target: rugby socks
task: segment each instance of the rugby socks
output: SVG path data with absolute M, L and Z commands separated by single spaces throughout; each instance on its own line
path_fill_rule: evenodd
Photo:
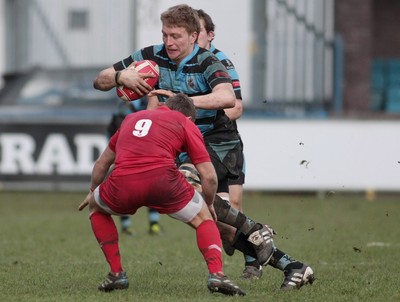
M 295 268 L 295 269 L 299 268 L 298 266 L 302 267 L 303 264 L 299 262 L 287 254 L 280 250 L 276 248 L 268 264 L 269 265 L 282 271 L 284 271 L 289 264 L 291 268 Z
M 248 255 L 244 255 L 245 263 L 246 266 L 253 266 L 257 268 L 260 268 L 260 265 L 257 259 Z
M 104 214 L 99 212 L 95 212 L 90 215 L 90 219 L 93 232 L 101 248 L 110 267 L 110 271 L 115 274 L 116 274 L 122 271 L 122 267 L 121 260 L 118 243 L 118 233 L 114 221 L 110 215 Z
M 127 229 L 132 226 L 131 218 L 130 216 L 120 216 L 121 226 L 123 229 Z
M 238 250 L 242 252 L 245 256 L 249 256 L 255 258 L 256 260 L 257 256 L 252 243 L 251 243 L 246 239 L 249 237 L 242 234 L 238 233 L 233 244 L 233 247 Z
M 222 245 L 219 232 L 215 222 L 212 220 L 206 220 L 198 226 L 196 230 L 197 244 L 199 249 L 203 256 L 205 260 L 210 274 L 214 274 L 222 271 Z
M 255 222 L 249 218 L 241 212 L 231 206 L 228 201 L 224 199 L 217 195 L 216 194 L 214 202 L 214 207 L 217 215 L 218 221 L 226 224 L 236 228 L 238 232 L 247 236 L 256 231 L 262 228 L 262 225 Z
M 160 215 L 158 211 L 154 209 L 150 208 L 148 208 L 148 218 L 150 226 L 154 224 L 159 223 L 160 219 Z

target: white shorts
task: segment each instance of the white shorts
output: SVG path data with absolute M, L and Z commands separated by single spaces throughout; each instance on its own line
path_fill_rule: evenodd
M 193 220 L 196 216 L 201 210 L 205 202 L 202 196 L 199 192 L 195 191 L 193 197 L 184 208 L 177 212 L 172 214 L 169 214 L 169 216 L 180 221 L 187 223 Z

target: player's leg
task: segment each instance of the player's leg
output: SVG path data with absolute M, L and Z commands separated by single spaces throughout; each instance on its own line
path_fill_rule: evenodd
M 273 239 L 273 230 L 266 225 L 258 223 L 247 217 L 244 213 L 240 212 L 232 207 L 229 202 L 221 198 L 217 195 L 215 199 L 214 205 L 218 220 L 221 224 L 220 231 L 223 240 L 227 242 L 234 248 L 240 250 L 243 254 L 255 258 L 262 265 L 266 265 L 272 256 L 274 249 L 275 249 Z M 233 254 L 228 251 L 226 251 L 229 256 Z M 228 228 L 224 225 L 231 226 Z
M 311 267 L 295 259 L 284 252 L 277 248 L 276 248 L 270 261 L 268 264 L 269 265 L 284 272 L 284 280 L 281 285 L 281 289 L 298 289 L 307 283 L 312 284 L 315 279 L 313 271 Z
M 217 193 L 225 202 L 216 199 L 215 206 L 218 219 L 223 224 L 217 224 L 224 244 L 224 248 L 228 255 L 232 255 L 233 251 L 229 244 L 232 246 L 234 241 L 239 241 L 243 240 L 252 242 L 253 247 L 249 244 L 244 243 L 240 246 L 254 253 L 255 249 L 258 261 L 262 264 L 267 263 L 273 251 L 273 244 L 272 237 L 268 232 L 264 225 L 258 224 L 251 220 L 247 220 L 247 218 L 236 209 L 230 207 L 229 181 L 238 180 L 242 175 L 244 183 L 244 167 L 243 144 L 235 131 L 226 135 L 231 135 L 232 140 L 221 140 L 208 136 L 205 139 L 207 149 L 218 177 L 218 184 Z M 252 256 L 241 249 L 239 250 L 246 255 Z
M 125 216 L 120 216 L 121 229 L 121 233 L 126 235 L 131 236 L 135 235 L 135 233 L 132 227 L 132 223 L 131 218 L 129 215 L 123 215 Z
M 245 265 L 241 278 L 246 279 L 259 279 L 262 275 L 262 267 L 256 258 L 249 255 L 244 255 Z M 229 187 L 230 204 L 231 204 L 233 208 L 237 209 L 238 211 L 243 212 L 242 203 L 243 189 L 243 185 L 239 184 L 230 184 Z
M 101 200 L 99 194 L 99 188 L 96 188 L 89 203 L 90 219 L 93 232 L 103 252 L 108 263 L 109 263 L 110 271 L 105 281 L 99 285 L 98 289 L 102 291 L 111 291 L 117 289 L 125 289 L 129 287 L 129 281 L 122 267 L 118 241 L 118 233 L 117 228 L 111 216 L 113 213 Z
M 228 295 L 246 295 L 240 288 L 227 278 L 223 272 L 222 255 L 222 245 L 218 229 L 209 211 L 208 207 L 204 201 L 200 193 L 195 191 L 195 193 L 192 199 L 184 208 L 177 212 L 169 215 L 172 217 L 186 223 L 196 229 L 197 244 L 199 249 L 203 256 L 208 268 L 209 274 L 208 282 L 207 286 L 211 292 L 219 292 Z
M 154 235 L 158 235 L 162 233 L 162 228 L 160 224 L 160 216 L 161 216 L 157 210 L 150 208 L 148 208 L 148 212 L 149 230 L 149 234 Z
M 235 179 L 228 179 L 229 191 L 230 203 L 232 207 L 243 213 L 243 204 L 242 206 L 243 198 L 243 186 L 245 182 L 245 159 L 243 151 L 243 143 L 240 145 L 242 146 L 239 158 L 237 160 L 237 164 L 240 171 L 239 178 Z M 249 255 L 244 255 L 245 264 L 243 272 L 241 278 L 246 279 L 259 279 L 262 275 L 262 267 L 256 258 Z
M 223 193 L 228 191 L 228 184 L 227 179 L 219 179 L 218 187 L 217 191 L 219 192 L 214 203 L 215 210 L 218 217 L 218 226 L 226 253 L 231 256 L 235 248 L 247 255 L 257 258 L 261 264 L 266 264 L 270 258 L 274 249 L 271 230 L 264 225 L 255 222 L 247 217 L 242 213 L 232 207 L 227 200 L 229 193 Z M 186 179 L 197 191 L 201 192 L 201 188 L 199 176 L 197 171 L 193 165 L 187 163 L 179 167 L 180 172 L 184 174 Z M 219 195 L 223 196 L 225 199 L 221 198 Z M 214 164 L 214 166 L 219 166 Z

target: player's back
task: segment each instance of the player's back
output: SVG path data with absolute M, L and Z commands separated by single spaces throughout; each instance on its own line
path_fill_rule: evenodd
M 156 110 L 146 110 L 131 114 L 126 117 L 121 126 L 115 148 L 116 154 L 115 169 L 118 174 L 123 175 L 142 172 L 163 167 L 175 165 L 175 157 L 182 152 L 186 142 L 185 135 L 185 126 L 188 120 L 184 115 L 179 112 L 171 110 L 164 105 Z

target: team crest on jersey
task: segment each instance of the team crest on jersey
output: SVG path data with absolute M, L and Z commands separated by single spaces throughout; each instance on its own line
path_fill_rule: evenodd
M 228 70 L 234 68 L 234 66 L 232 62 L 228 59 L 225 60 L 226 67 Z
M 187 81 L 187 86 L 193 89 L 195 86 L 195 84 L 193 78 L 189 77 Z

